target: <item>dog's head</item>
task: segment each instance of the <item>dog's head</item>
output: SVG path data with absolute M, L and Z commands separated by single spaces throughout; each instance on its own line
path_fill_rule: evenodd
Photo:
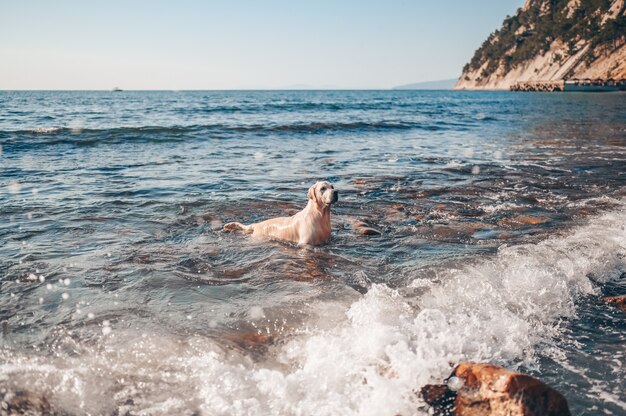
M 333 185 L 326 181 L 322 181 L 316 183 L 309 188 L 308 193 L 308 198 L 314 202 L 321 207 L 329 207 L 338 201 L 338 191 L 335 190 Z

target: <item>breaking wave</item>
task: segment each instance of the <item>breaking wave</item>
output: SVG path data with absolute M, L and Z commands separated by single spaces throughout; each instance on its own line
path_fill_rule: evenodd
M 323 132 L 335 130 L 390 129 L 403 129 L 420 128 L 420 124 L 416 123 L 388 121 L 370 122 L 324 122 L 281 124 L 261 124 L 239 125 L 217 124 L 180 126 L 135 126 L 95 129 L 87 128 L 52 127 L 41 127 L 25 130 L 7 131 L 3 133 L 47 135 L 70 134 L 120 134 L 147 133 L 151 134 L 168 133 L 178 133 L 222 131 L 257 132 Z
M 56 354 L 41 358 L 5 348 L 2 352 L 6 359 L 0 367 L 0 381 L 47 397 L 53 407 L 76 414 L 132 411 L 141 414 L 189 414 L 198 411 L 208 414 L 238 415 L 257 414 L 377 415 L 413 414 L 425 411 L 416 391 L 424 384 L 442 379 L 461 360 L 489 361 L 512 367 L 537 368 L 537 354 L 544 348 L 559 350 L 562 321 L 576 317 L 576 303 L 584 296 L 598 294 L 596 282 L 606 282 L 626 272 L 626 211 L 622 203 L 619 209 L 600 215 L 564 235 L 554 235 L 539 243 L 501 247 L 495 255 L 479 258 L 469 264 L 454 264 L 418 271 L 408 286 L 394 289 L 377 283 L 363 296 L 347 295 L 313 304 L 314 313 L 301 327 L 277 331 L 263 311 L 250 315 L 251 322 L 258 331 L 258 339 L 266 350 L 256 356 L 238 352 L 217 339 L 198 335 L 193 337 L 168 334 L 151 335 L 120 326 L 99 339 L 99 347 L 76 345 L 70 333 Z M 285 316 L 293 310 L 283 309 Z

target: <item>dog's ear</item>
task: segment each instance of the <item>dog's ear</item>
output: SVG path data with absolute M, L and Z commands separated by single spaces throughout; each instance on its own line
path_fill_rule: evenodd
M 315 191 L 315 184 L 309 188 L 307 196 L 309 200 L 317 201 L 317 199 Z

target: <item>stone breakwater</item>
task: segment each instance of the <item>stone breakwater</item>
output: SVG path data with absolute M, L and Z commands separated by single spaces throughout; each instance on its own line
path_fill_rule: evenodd
M 564 81 L 520 81 L 522 82 L 517 82 L 511 85 L 510 90 L 517 92 L 559 92 L 564 91 Z

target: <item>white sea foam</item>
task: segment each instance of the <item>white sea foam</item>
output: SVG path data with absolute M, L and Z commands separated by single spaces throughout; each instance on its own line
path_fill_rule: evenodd
M 445 169 L 450 169 L 459 168 L 464 166 L 464 164 L 455 160 L 451 160 L 442 167 Z
M 59 127 L 37 127 L 30 130 L 34 133 L 41 134 L 53 134 L 61 130 L 61 128 Z
M 449 374 L 451 366 L 463 360 L 491 361 L 513 367 L 520 364 L 533 367 L 542 344 L 557 347 L 561 318 L 575 318 L 577 298 L 596 291 L 588 276 L 599 282 L 611 279 L 626 271 L 626 212 L 623 208 L 597 217 L 566 235 L 554 236 L 538 244 L 504 247 L 492 256 L 417 276 L 408 287 L 397 290 L 378 284 L 357 300 L 319 301 L 309 322 L 294 335 L 279 340 L 260 361 L 231 350 L 211 339 L 202 337 L 184 338 L 164 334 L 145 336 L 133 330 L 116 329 L 117 336 L 102 337 L 99 349 L 63 358 L 27 357 L 15 351 L 10 352 L 10 359 L 0 366 L 0 382 L 11 379 L 28 390 L 43 391 L 54 405 L 75 413 L 111 412 L 113 404 L 102 396 L 112 397 L 120 408 L 129 406 L 137 414 L 183 414 L 198 410 L 205 414 L 370 415 L 416 414 L 422 405 L 416 393 L 421 385 L 440 380 Z M 610 400 L 624 406 L 618 397 L 611 396 Z M 600 390 L 598 396 L 601 400 L 606 394 Z
M 524 205 L 512 203 L 513 202 L 501 202 L 503 203 L 491 204 L 485 204 L 480 206 L 481 210 L 488 214 L 492 214 L 502 212 L 518 211 L 524 208 Z

